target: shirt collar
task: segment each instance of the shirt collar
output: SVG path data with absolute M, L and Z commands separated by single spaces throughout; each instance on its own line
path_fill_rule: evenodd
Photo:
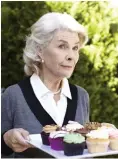
M 72 97 L 69 85 L 68 81 L 65 77 L 63 80 L 62 87 L 62 91 L 60 92 L 70 99 L 72 99 Z
M 34 91 L 38 93 L 39 98 L 40 98 L 46 94 L 50 92 L 50 91 L 44 84 L 41 80 L 39 76 L 38 75 L 34 73 L 31 77 L 30 80 L 30 82 L 32 86 Z M 65 78 L 64 78 L 62 83 L 62 87 L 61 94 L 63 94 L 70 99 L 72 99 L 72 98 L 69 85 L 68 80 Z
M 38 75 L 34 73 L 31 77 L 30 80 L 30 82 L 35 93 L 37 93 L 39 98 L 40 98 L 49 92 L 51 92 L 49 90 L 44 84 L 41 80 L 39 76 Z

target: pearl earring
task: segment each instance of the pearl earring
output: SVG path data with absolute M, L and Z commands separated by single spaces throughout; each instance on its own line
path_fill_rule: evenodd
M 41 62 L 44 63 L 44 60 L 42 58 Z

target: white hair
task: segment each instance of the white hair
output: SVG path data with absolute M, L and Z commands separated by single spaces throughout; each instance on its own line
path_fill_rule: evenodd
M 80 44 L 82 48 L 88 40 L 87 35 L 87 34 L 84 27 L 75 20 L 71 15 L 64 13 L 65 14 L 61 13 L 51 12 L 53 13 L 48 13 L 42 16 L 36 23 L 32 25 L 31 29 L 31 33 L 26 39 L 26 45 L 24 49 L 24 51 L 23 58 L 25 63 L 24 70 L 26 74 L 26 75 L 30 76 L 31 75 L 35 72 L 35 73 L 39 73 L 41 65 L 41 59 L 38 54 L 39 50 L 40 50 L 48 46 L 48 45 L 51 41 L 53 38 L 55 32 L 59 30 L 68 30 L 73 32 L 77 32 L 80 40 Z

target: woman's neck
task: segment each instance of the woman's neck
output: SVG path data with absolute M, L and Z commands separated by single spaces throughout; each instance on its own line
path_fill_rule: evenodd
M 41 74 L 39 75 L 42 81 L 45 85 L 50 91 L 55 92 L 59 91 L 60 87 L 61 89 L 62 79 L 58 79 L 55 77 L 48 74 L 47 75 L 45 74 Z

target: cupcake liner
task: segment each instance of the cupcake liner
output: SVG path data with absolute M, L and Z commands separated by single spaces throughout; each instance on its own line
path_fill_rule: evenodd
M 112 139 L 110 139 L 110 143 L 109 146 L 111 150 L 118 150 L 118 138 L 114 139 L 116 138 Z
M 54 138 L 50 138 L 49 136 L 49 140 L 51 148 L 58 151 L 63 150 L 63 138 L 62 137 Z
M 109 143 L 109 141 L 103 142 L 97 141 L 99 142 L 95 141 L 97 142 L 92 142 L 86 141 L 87 146 L 89 154 L 90 153 L 94 153 L 107 152 Z
M 87 139 L 86 134 L 86 133 L 79 132 L 79 130 L 75 131 L 75 133 L 80 134 L 84 137 L 85 137 L 85 140 Z M 85 141 L 85 150 L 86 148 L 87 150 L 87 145 Z
M 81 155 L 82 155 L 85 147 L 85 142 L 81 143 L 73 144 L 75 143 L 68 143 L 64 142 L 64 154 L 68 156 Z
M 49 139 L 49 135 L 50 133 L 41 132 L 42 142 L 44 145 L 48 145 L 49 147 L 50 143 L 48 137 Z

